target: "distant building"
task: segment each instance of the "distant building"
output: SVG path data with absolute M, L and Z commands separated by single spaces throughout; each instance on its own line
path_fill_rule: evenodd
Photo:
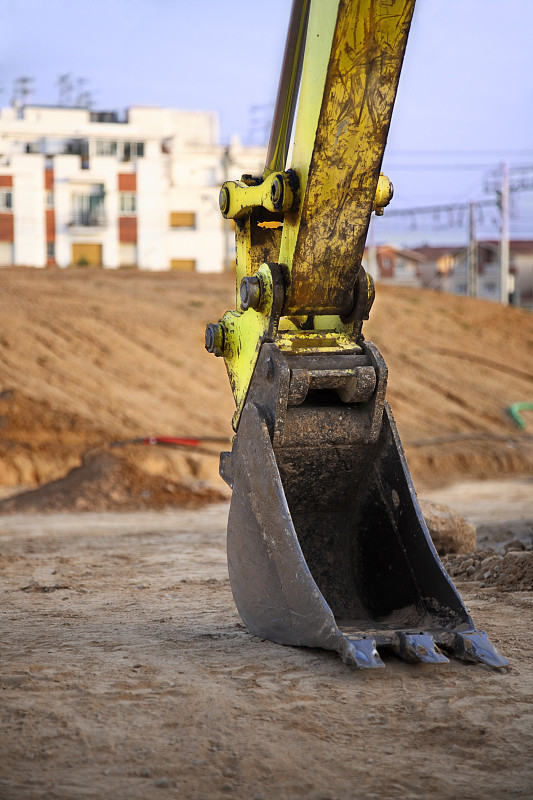
M 414 252 L 422 256 L 424 260 L 421 270 L 422 285 L 460 295 L 466 295 L 468 291 L 468 247 L 436 247 L 426 246 L 414 248 Z M 533 240 L 510 241 L 510 284 L 511 302 L 533 310 Z M 474 295 L 489 300 L 498 301 L 500 281 L 500 245 L 498 241 L 481 241 L 476 243 L 476 261 Z
M 363 261 L 364 268 L 379 282 L 406 286 L 431 288 L 459 295 L 468 295 L 468 285 L 469 249 L 464 246 L 426 246 L 408 249 L 388 244 L 366 248 Z M 533 311 L 533 241 L 511 241 L 510 246 L 510 301 Z M 499 301 L 500 269 L 500 243 L 496 241 L 476 242 L 475 254 L 475 296 L 488 300 Z
M 363 261 L 365 269 L 375 278 L 384 283 L 390 283 L 398 285 L 418 287 L 422 285 L 421 271 L 425 258 L 415 251 L 390 245 L 380 245 L 374 248 L 370 247 L 366 248 Z
M 138 265 L 141 269 L 156 270 L 177 269 L 218 272 L 230 266 L 235 254 L 229 223 L 222 219 L 218 206 L 219 185 L 227 178 L 239 179 L 242 173 L 262 174 L 265 154 L 264 149 L 245 147 L 235 140 L 226 148 L 219 143 L 218 120 L 216 113 L 141 107 L 130 108 L 124 122 L 113 112 L 92 112 L 88 109 L 39 106 L 0 109 L 0 266 L 17 265 L 33 267 L 83 265 L 114 268 Z

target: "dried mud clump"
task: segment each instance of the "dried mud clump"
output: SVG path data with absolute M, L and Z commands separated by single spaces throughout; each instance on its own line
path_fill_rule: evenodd
M 482 549 L 467 555 L 450 554 L 442 558 L 442 562 L 450 577 L 454 580 L 467 580 L 479 582 L 480 588 L 494 587 L 501 591 L 533 591 L 533 550 L 518 549 L 524 547 L 518 542 L 512 544 L 517 550 L 509 550 L 503 554 L 498 553 L 490 548 Z

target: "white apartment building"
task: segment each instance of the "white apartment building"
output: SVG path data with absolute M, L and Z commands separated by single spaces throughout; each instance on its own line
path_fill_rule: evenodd
M 220 145 L 217 113 L 146 107 L 130 107 L 124 122 L 113 112 L 93 112 L 87 109 L 39 106 L 8 107 L 0 110 L 0 266 L 15 265 L 37 267 L 83 265 L 113 268 L 136 265 L 143 270 L 181 269 L 216 273 L 230 267 L 234 257 L 233 235 L 218 209 L 219 187 L 225 179 L 239 179 L 242 173 L 262 174 L 265 149 L 245 147 L 234 139 L 228 148 Z

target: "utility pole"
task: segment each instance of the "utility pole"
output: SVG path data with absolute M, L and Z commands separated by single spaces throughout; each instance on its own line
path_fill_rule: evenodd
M 507 162 L 503 162 L 501 166 L 501 189 L 500 200 L 501 222 L 500 253 L 500 302 L 506 306 L 509 301 L 509 278 L 510 256 L 509 227 L 509 179 L 508 166 Z
M 467 295 L 471 297 L 477 297 L 477 291 L 478 254 L 475 226 L 475 214 L 476 204 L 473 202 L 469 202 L 469 240 L 467 262 Z

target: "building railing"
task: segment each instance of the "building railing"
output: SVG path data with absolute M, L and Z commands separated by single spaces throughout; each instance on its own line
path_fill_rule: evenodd
M 74 213 L 69 224 L 70 227 L 104 227 L 107 223 L 106 215 L 104 211 L 91 211 L 89 212 L 78 212 Z

